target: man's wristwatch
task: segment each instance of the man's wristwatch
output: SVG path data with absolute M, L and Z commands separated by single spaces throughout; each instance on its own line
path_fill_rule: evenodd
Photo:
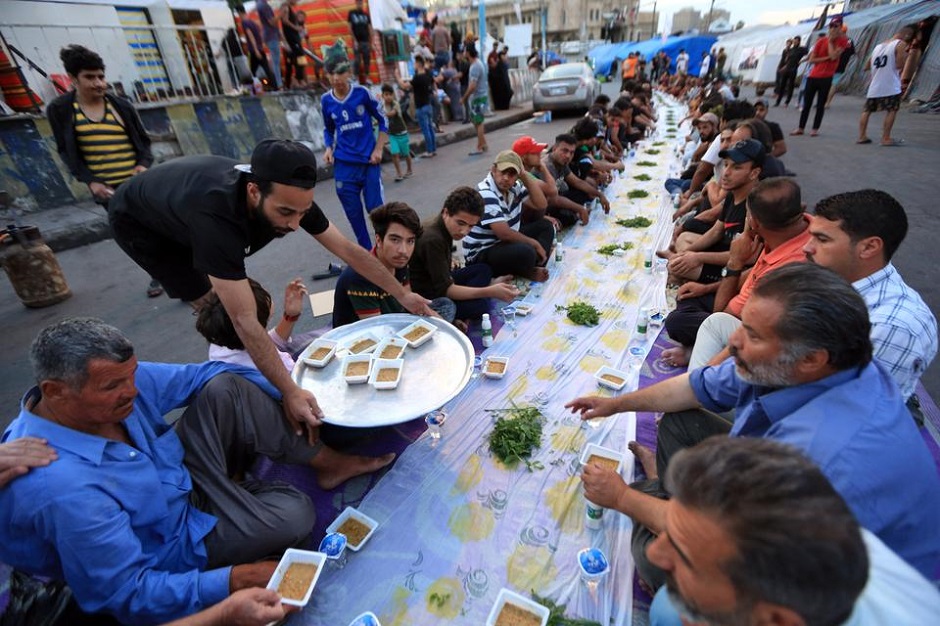
M 727 266 L 722 268 L 721 273 L 721 278 L 732 277 L 738 277 L 743 273 L 744 269 L 729 269 Z

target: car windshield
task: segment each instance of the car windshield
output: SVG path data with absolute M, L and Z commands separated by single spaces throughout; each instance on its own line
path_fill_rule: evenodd
M 563 78 L 580 77 L 583 72 L 583 64 L 563 64 L 559 65 L 551 66 L 544 71 L 540 77 L 540 80 L 549 80 Z

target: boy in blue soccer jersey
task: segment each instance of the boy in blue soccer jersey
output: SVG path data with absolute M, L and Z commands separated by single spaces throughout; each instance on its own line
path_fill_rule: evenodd
M 384 204 L 380 165 L 384 147 L 388 140 L 388 124 L 381 103 L 366 87 L 350 82 L 350 63 L 344 53 L 330 56 L 326 63 L 326 71 L 333 88 L 320 99 L 325 126 L 324 132 L 326 147 L 324 162 L 333 165 L 337 194 L 359 244 L 366 249 L 371 249 L 372 245 L 363 212 L 363 198 L 368 212 Z M 379 124 L 377 140 L 373 130 L 373 119 Z

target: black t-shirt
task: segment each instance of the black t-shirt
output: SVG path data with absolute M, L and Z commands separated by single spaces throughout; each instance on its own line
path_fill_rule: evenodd
M 594 162 L 589 147 L 585 145 L 581 145 L 576 148 L 574 156 L 569 165 L 572 172 L 580 179 L 586 179 L 590 174 L 594 166 Z
M 235 280 L 246 279 L 244 259 L 268 244 L 277 235 L 270 225 L 251 214 L 246 207 L 246 174 L 234 169 L 239 161 L 219 156 L 193 156 L 174 159 L 135 176 L 119 187 L 109 205 L 109 211 L 137 222 L 156 236 L 164 237 L 192 250 L 192 262 L 195 269 L 217 278 Z M 299 225 L 312 236 L 325 232 L 331 223 L 315 203 Z
M 461 85 L 462 92 L 465 93 L 469 85 L 469 75 L 470 63 L 464 60 L 460 60 L 457 64 L 456 68 L 461 75 L 460 81 Z
M 745 226 L 746 210 L 746 200 L 738 204 L 734 204 L 734 194 L 729 192 L 726 196 L 721 213 L 718 219 L 724 224 L 724 230 L 721 241 L 714 248 L 721 251 L 729 250 L 732 242 L 735 236 L 743 232 Z
M 786 176 L 787 174 L 786 168 L 780 160 L 768 153 L 769 154 L 765 154 L 765 159 L 759 176 L 759 180 L 763 180 L 770 178 L 782 176 Z
M 429 72 L 414 75 L 411 81 L 415 103 L 415 107 L 418 108 L 431 104 L 430 98 L 435 88 L 433 78 Z
M 356 40 L 362 42 L 369 42 L 369 26 L 371 21 L 368 13 L 358 9 L 354 9 L 348 12 L 348 22 L 350 23 L 353 34 Z
M 787 54 L 785 62 L 785 67 L 786 71 L 791 72 L 797 71 L 801 59 L 808 54 L 808 49 L 802 46 L 798 46 L 794 48 L 791 48 Z
M 772 141 L 775 142 L 780 141 L 784 139 L 784 137 L 781 126 L 778 123 L 766 120 L 763 120 L 764 122 L 769 128 L 771 132 Z

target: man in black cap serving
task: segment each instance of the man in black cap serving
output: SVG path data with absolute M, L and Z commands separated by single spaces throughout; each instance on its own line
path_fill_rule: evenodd
M 306 146 L 294 141 L 267 139 L 255 146 L 249 166 L 221 156 L 197 156 L 174 159 L 137 176 L 120 187 L 109 204 L 110 223 L 117 243 L 135 262 L 163 284 L 169 297 L 184 300 L 198 310 L 212 291 L 217 294 L 256 366 L 281 393 L 286 416 L 299 428 L 301 421 L 317 427 L 323 414 L 313 395 L 297 386 L 286 371 L 264 327 L 258 322 L 255 301 L 245 270 L 245 257 L 300 227 L 356 271 L 397 298 L 406 309 L 416 314 L 432 314 L 424 297 L 405 291 L 371 254 L 342 235 L 313 200 L 317 174 L 315 155 Z

